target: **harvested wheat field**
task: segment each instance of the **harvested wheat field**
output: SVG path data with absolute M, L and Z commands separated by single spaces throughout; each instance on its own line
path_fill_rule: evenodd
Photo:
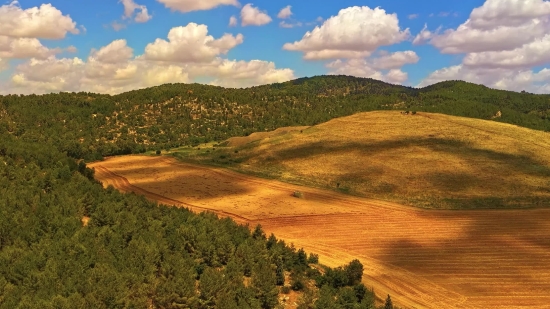
M 330 191 L 299 186 L 240 174 L 227 170 L 182 163 L 166 157 L 124 156 L 90 164 L 96 171 L 96 176 L 105 186 L 112 185 L 123 191 L 133 191 L 168 205 L 185 206 L 198 211 L 207 209 L 251 225 L 261 224 L 265 231 L 305 249 L 320 255 L 321 262 L 330 266 L 338 266 L 358 257 L 365 266 L 364 282 L 383 298 L 388 292 L 397 304 L 409 308 L 550 308 L 550 209 L 498 210 L 425 210 L 377 200 L 354 197 Z M 303 198 L 292 197 L 294 191 L 303 192 Z

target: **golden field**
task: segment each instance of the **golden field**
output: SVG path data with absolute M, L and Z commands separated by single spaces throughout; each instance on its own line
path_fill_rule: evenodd
M 226 150 L 226 156 L 235 162 L 227 166 L 235 170 L 294 183 L 341 191 L 365 197 L 396 201 L 404 204 L 437 209 L 550 207 L 550 134 L 498 122 L 436 114 L 420 113 L 413 115 L 403 115 L 399 112 L 381 111 L 358 114 L 340 118 L 306 129 L 253 140 L 245 144 L 232 142 L 243 138 L 237 137 L 229 140 L 229 145 L 236 144 Z M 199 163 L 224 162 L 218 159 L 222 149 L 218 148 L 207 156 L 190 154 L 185 157 Z

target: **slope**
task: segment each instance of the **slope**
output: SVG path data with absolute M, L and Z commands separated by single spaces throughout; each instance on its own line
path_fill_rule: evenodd
M 225 165 L 239 171 L 299 184 L 332 189 L 367 197 L 388 200 L 428 208 L 460 209 L 469 208 L 513 208 L 548 207 L 550 203 L 550 134 L 502 123 L 430 113 L 403 114 L 391 111 L 377 111 L 339 118 L 304 130 L 257 140 L 240 146 L 189 152 L 175 152 L 175 156 L 201 163 Z
M 317 76 L 282 83 L 242 89 L 233 89 L 195 84 L 169 84 L 132 91 L 114 96 L 81 92 L 22 96 L 14 95 L 0 96 L 0 130 L 31 142 L 39 140 L 53 145 L 73 158 L 84 158 L 91 161 L 110 155 L 136 153 L 196 144 L 208 141 L 220 141 L 233 136 L 242 136 L 288 126 L 310 126 L 359 112 L 379 110 L 411 110 L 442 113 L 509 123 L 544 131 L 550 131 L 550 96 L 489 89 L 483 86 L 457 81 L 444 82 L 421 89 L 408 88 L 370 79 L 342 76 Z

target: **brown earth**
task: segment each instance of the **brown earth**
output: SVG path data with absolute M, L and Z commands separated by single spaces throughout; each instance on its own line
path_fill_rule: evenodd
M 550 308 L 550 209 L 498 210 L 423 210 L 383 201 L 361 198 L 244 175 L 226 170 L 183 163 L 164 157 L 124 156 L 90 164 L 96 171 L 96 178 L 106 186 L 112 185 L 122 191 L 132 191 L 165 204 L 188 207 L 196 211 L 209 210 L 224 216 L 230 216 L 240 223 L 261 224 L 267 233 L 272 233 L 299 248 L 319 254 L 321 263 L 335 267 L 357 258 L 365 265 L 364 281 L 367 286 L 372 286 L 380 298 L 389 293 L 396 304 L 410 308 Z M 291 196 L 295 190 L 304 193 L 304 199 Z

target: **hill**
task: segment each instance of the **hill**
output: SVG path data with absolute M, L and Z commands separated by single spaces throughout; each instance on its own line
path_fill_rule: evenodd
M 503 208 L 548 207 L 550 203 L 550 134 L 499 122 L 421 112 L 407 115 L 393 111 L 376 111 L 339 118 L 305 129 L 284 134 L 261 135 L 255 140 L 249 139 L 247 143 L 236 143 L 240 138 L 232 138 L 222 144 L 237 145 L 233 147 L 190 151 L 186 149 L 174 155 L 204 163 L 227 165 L 239 171 L 306 185 L 332 189 L 367 197 L 394 201 L 427 208 Z
M 109 155 L 126 154 L 198 144 L 209 141 L 220 141 L 233 136 L 244 136 L 254 132 L 267 131 L 286 126 L 311 126 L 338 117 L 351 115 L 358 112 L 378 110 L 409 110 L 433 112 L 504 122 L 544 131 L 550 131 L 550 95 L 538 95 L 489 89 L 483 86 L 457 81 L 445 82 L 419 89 L 393 85 L 370 79 L 341 76 L 319 76 L 286 82 L 243 89 L 233 89 L 195 84 L 169 84 L 128 92 L 114 96 L 88 93 L 66 93 L 22 96 L 16 95 L 0 96 L 0 130 L 30 142 L 39 141 L 51 144 L 71 157 L 96 160 Z

